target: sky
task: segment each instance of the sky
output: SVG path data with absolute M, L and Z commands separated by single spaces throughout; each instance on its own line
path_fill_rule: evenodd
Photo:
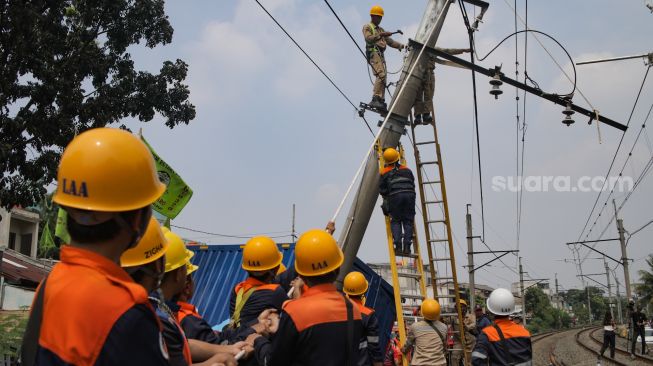
M 128 122 L 132 129 L 143 128 L 143 134 L 161 157 L 176 170 L 194 190 L 194 197 L 172 224 L 201 231 L 247 237 L 254 234 L 289 235 L 292 223 L 292 205 L 296 204 L 296 232 L 323 227 L 335 211 L 373 139 L 352 106 L 342 97 L 253 1 L 168 1 L 165 8 L 175 32 L 172 44 L 151 49 L 135 45 L 129 50 L 139 68 L 156 72 L 164 60 L 182 59 L 190 65 L 187 81 L 198 116 L 188 125 L 169 130 L 159 116 L 149 123 Z M 496 101 L 489 93 L 488 78 L 477 74 L 480 143 L 484 201 L 485 241 L 494 251 L 519 249 L 528 278 L 550 278 L 557 274 L 562 290 L 581 287 L 575 266 L 563 260 L 573 258 L 565 243 L 578 240 L 598 192 L 523 192 L 520 237 L 517 241 L 517 193 L 494 188 L 493 177 L 516 177 L 519 161 L 516 147 L 522 132 L 517 130 L 515 88 L 503 85 L 503 94 Z M 551 35 L 565 47 L 574 61 L 648 53 L 652 49 L 653 16 L 642 1 L 530 1 L 527 14 L 525 0 L 516 0 L 517 10 L 529 27 Z M 436 70 L 435 106 L 460 278 L 466 282 L 465 208 L 470 203 L 474 235 L 483 235 L 470 70 L 439 66 Z M 573 183 L 580 177 L 605 176 L 623 133 L 606 125 L 587 124 L 587 118 L 575 114 L 576 123 L 570 127 L 562 125 L 562 108 L 535 96 L 520 95 L 519 120 L 526 123 L 524 162 L 524 176 L 570 176 Z M 370 101 L 372 88 L 364 60 L 324 2 L 304 0 L 260 0 L 354 103 Z M 643 59 L 577 66 L 577 90 L 573 102 L 626 125 L 646 69 Z M 502 64 L 505 75 L 515 78 L 515 52 L 521 81 L 525 71 L 545 92 L 566 94 L 574 87 L 532 35 L 517 40 L 513 36 L 479 65 L 489 68 Z M 476 36 L 477 55 L 483 56 L 503 38 L 515 31 L 514 1 L 497 0 L 492 3 Z M 405 35 L 394 38 L 402 43 L 414 36 L 427 1 L 380 1 L 386 14 L 381 25 L 388 30 L 402 29 Z M 653 178 L 648 177 L 637 187 L 619 213 L 630 233 L 652 220 Z M 649 75 L 610 176 L 618 176 L 653 101 L 653 75 Z M 383 215 L 376 207 L 358 256 L 366 262 L 388 261 Z M 476 272 L 476 283 L 506 287 L 516 280 L 517 256 L 509 255 Z M 361 31 L 373 3 L 332 0 L 331 4 L 362 47 Z M 440 47 L 468 48 L 467 35 L 458 6 L 453 3 L 438 41 Z M 632 237 L 628 246 L 632 281 L 638 280 L 637 270 L 646 268 L 645 258 L 651 251 L 653 224 Z M 622 174 L 637 179 L 653 154 L 652 136 L 643 132 Z M 605 226 L 609 227 L 602 238 L 617 238 L 615 223 L 608 225 L 614 212 L 610 201 L 587 239 L 596 239 Z M 537 36 L 560 66 L 573 78 L 572 64 L 561 48 L 543 36 Z M 246 240 L 179 230 L 183 237 L 212 244 L 239 244 Z M 390 82 L 396 80 L 404 58 L 400 52 L 389 48 L 387 58 Z M 603 261 L 591 253 L 583 265 L 583 273 L 603 273 Z M 596 247 L 614 257 L 620 257 L 619 242 L 602 242 Z M 336 223 L 339 228 L 352 200 L 348 199 Z M 619 206 L 629 192 L 617 192 L 614 197 Z M 489 255 L 474 257 L 477 264 L 492 259 Z M 368 113 L 374 132 L 378 117 Z M 616 272 L 623 289 L 623 272 L 619 266 Z M 475 240 L 475 250 L 487 250 L 479 240 Z M 608 196 L 605 191 L 597 204 L 600 209 Z M 593 278 L 605 284 L 605 276 Z M 588 225 L 596 221 L 597 210 Z M 401 142 L 409 147 L 407 136 Z

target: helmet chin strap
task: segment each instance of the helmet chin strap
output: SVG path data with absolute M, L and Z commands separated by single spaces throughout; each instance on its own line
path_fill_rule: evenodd
M 130 232 L 130 240 L 125 250 L 131 249 L 136 246 L 144 234 L 147 228 L 151 214 L 149 205 L 139 210 L 141 214 L 141 221 L 139 227 L 135 230 L 125 219 L 121 214 L 116 214 L 113 218 L 120 227 Z M 148 212 L 150 215 L 147 215 Z

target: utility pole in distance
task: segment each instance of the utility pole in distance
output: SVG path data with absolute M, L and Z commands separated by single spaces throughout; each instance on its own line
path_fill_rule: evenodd
M 613 305 L 611 287 L 610 276 L 609 271 L 609 267 L 606 260 L 604 258 L 604 263 L 606 274 L 607 285 L 608 293 L 608 302 L 610 310 L 610 313 L 613 319 L 614 319 Z
M 472 218 L 469 209 L 471 205 L 467 203 L 466 208 L 467 243 L 468 247 L 468 262 L 469 284 L 470 294 L 469 298 L 470 302 L 470 308 L 472 312 L 475 307 L 475 281 L 474 258 L 473 238 L 472 227 Z
M 526 326 L 526 303 L 524 287 L 524 283 L 523 276 L 524 274 L 521 261 L 521 255 L 518 259 L 519 260 L 519 264 L 520 286 L 520 291 L 522 303 L 522 317 L 523 325 Z
M 626 295 L 628 300 L 632 299 L 631 284 L 629 270 L 629 262 L 627 255 L 625 239 L 624 232 L 623 220 L 618 217 L 618 212 L 614 198 L 613 200 L 613 204 L 615 212 L 615 217 L 618 231 L 619 235 L 619 239 L 621 246 L 621 250 L 622 254 L 621 261 L 623 266 L 624 272 L 624 278 L 626 290 Z

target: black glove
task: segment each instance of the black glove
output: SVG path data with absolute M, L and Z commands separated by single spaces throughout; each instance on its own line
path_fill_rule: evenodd
M 390 213 L 388 200 L 384 198 L 381 207 L 382 211 L 384 215 L 385 216 L 389 216 Z

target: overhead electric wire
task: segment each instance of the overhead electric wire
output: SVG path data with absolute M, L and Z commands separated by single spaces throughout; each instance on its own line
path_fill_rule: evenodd
M 478 106 L 476 82 L 476 72 L 472 68 L 472 83 L 473 93 L 474 115 L 474 122 L 476 133 L 477 156 L 478 160 L 479 185 L 480 191 L 481 214 L 482 220 L 482 238 L 485 239 L 485 227 L 484 204 L 483 192 L 482 171 L 482 164 L 480 146 L 480 134 L 478 124 Z M 461 0 L 459 0 L 459 4 L 465 25 L 468 31 L 468 35 L 471 52 L 470 55 L 471 63 L 475 66 L 474 51 L 473 31 L 470 25 L 466 9 Z
M 261 8 L 290 39 L 300 50 L 311 62 L 333 86 L 347 101 L 357 112 L 358 108 L 351 100 L 332 79 L 301 46 L 286 30 L 276 19 L 258 0 L 254 0 Z M 373 131 L 366 119 L 363 116 L 362 118 L 371 134 L 374 135 Z
M 515 179 L 520 179 L 519 153 L 520 110 L 519 95 L 519 88 L 515 86 L 516 116 L 516 153 L 515 157 L 516 169 L 516 174 Z M 516 202 L 515 200 L 516 208 L 516 237 L 517 249 L 519 246 L 519 224 L 520 220 L 519 201 L 521 187 L 520 185 L 516 192 Z M 515 80 L 519 80 L 519 62 L 518 58 L 519 48 L 519 37 L 515 37 Z M 517 25 L 517 0 L 514 0 L 514 32 L 518 32 Z
M 523 208 L 522 206 L 524 190 L 523 191 L 525 156 L 525 138 L 527 126 L 526 125 L 526 101 L 528 93 L 524 90 L 523 94 L 522 123 L 521 133 L 522 131 L 521 144 L 521 155 L 520 184 L 518 208 L 519 216 L 518 214 L 517 233 L 517 248 L 519 251 L 521 234 L 521 221 L 523 214 Z M 525 33 L 524 38 L 525 43 L 524 48 L 524 84 L 526 84 L 528 77 L 527 69 L 528 51 L 528 33 Z M 526 24 L 525 26 L 528 30 L 528 0 L 526 0 L 525 2 Z
M 236 235 L 216 233 L 195 229 L 177 225 L 170 225 L 172 227 L 192 232 L 204 234 L 212 236 L 232 238 L 243 239 L 249 239 L 255 236 L 261 235 L 267 233 L 260 233 L 248 234 Z M 287 234 L 289 235 L 284 235 L 268 236 L 271 238 L 278 238 L 289 237 L 293 234 Z M 274 233 L 276 232 L 271 232 Z
M 627 129 L 622 133 L 622 134 L 616 150 L 614 154 L 608 170 L 605 175 L 603 184 L 601 189 L 598 193 L 589 215 L 579 236 L 576 241 L 580 241 L 582 237 L 585 232 L 595 210 L 609 176 L 611 172 L 623 142 Z M 651 65 L 649 65 L 644 76 L 626 124 L 626 128 L 628 128 L 639 100 L 648 75 L 651 67 Z M 607 205 L 610 196 L 608 196 L 608 200 L 606 200 L 604 204 L 599 213 L 599 217 Z M 590 229 L 591 230 L 596 224 L 596 220 Z M 586 240 L 589 235 L 589 231 L 585 238 Z

